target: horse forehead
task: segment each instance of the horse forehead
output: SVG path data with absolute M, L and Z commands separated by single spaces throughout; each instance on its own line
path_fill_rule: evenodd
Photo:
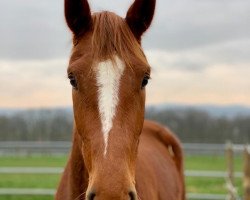
M 107 76 L 107 78 L 114 78 L 113 75 L 122 75 L 125 68 L 125 64 L 124 61 L 117 56 L 116 57 L 115 55 L 113 60 L 109 59 L 104 60 L 97 63 L 96 70 L 97 74 L 103 73 L 103 74 Z
M 119 102 L 119 98 L 120 80 L 123 74 L 125 67 L 125 65 L 123 61 L 116 56 L 115 55 L 114 60 L 109 60 L 103 61 L 97 64 L 96 69 L 96 81 L 98 89 L 98 106 L 100 118 L 101 120 L 102 130 L 104 141 L 104 155 L 106 155 L 108 147 L 109 133 L 113 126 L 113 118 L 115 117 L 116 113 L 116 108 Z

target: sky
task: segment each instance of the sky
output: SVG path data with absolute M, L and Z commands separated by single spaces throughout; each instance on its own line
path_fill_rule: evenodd
M 152 25 L 143 38 L 142 44 L 152 69 L 151 79 L 147 87 L 147 104 L 179 103 L 184 104 L 214 104 L 225 105 L 236 104 L 250 106 L 250 0 L 181 0 L 177 1 L 165 0 L 158 0 L 154 19 Z M 41 1 L 33 0 L 13 0 L 9 1 L 0 1 L 0 75 L 0 107 L 19 108 L 67 106 L 71 105 L 71 87 L 68 82 L 66 72 L 71 46 L 71 34 L 65 24 L 63 10 L 63 0 L 45 0 Z M 89 0 L 93 12 L 104 10 L 113 11 L 124 17 L 128 8 L 132 2 L 131 0 L 121 0 L 117 1 L 105 0 Z

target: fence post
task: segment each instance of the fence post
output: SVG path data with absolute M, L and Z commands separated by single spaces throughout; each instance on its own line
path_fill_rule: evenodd
M 226 147 L 226 156 L 227 168 L 227 172 L 228 176 L 226 180 L 226 185 L 228 190 L 229 196 L 228 195 L 228 200 L 236 200 L 236 192 L 237 194 L 234 184 L 234 161 L 233 146 L 231 142 L 227 142 Z
M 250 146 L 245 146 L 244 151 L 244 173 L 243 182 L 244 196 L 244 200 L 250 200 Z

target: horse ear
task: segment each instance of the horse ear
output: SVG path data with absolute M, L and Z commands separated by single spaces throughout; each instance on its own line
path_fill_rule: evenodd
M 140 41 L 142 34 L 147 30 L 151 23 L 154 15 L 156 0 L 135 0 L 135 1 L 131 6 L 128 11 L 126 17 L 126 21 L 136 38 Z
M 65 16 L 68 26 L 74 34 L 76 36 L 83 33 L 87 32 L 90 28 L 92 23 L 91 14 L 90 8 L 88 3 L 87 0 L 65 0 L 64 2 Z

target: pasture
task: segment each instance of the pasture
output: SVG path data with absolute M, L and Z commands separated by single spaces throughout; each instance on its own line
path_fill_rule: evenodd
M 0 174 L 0 188 L 38 188 L 55 189 L 58 183 L 60 176 L 58 173 L 54 174 L 22 174 L 18 173 L 13 174 Z M 67 157 L 63 155 L 59 156 L 33 155 L 31 156 L 4 156 L 0 157 L 0 167 L 63 167 L 67 161 Z M 223 194 L 227 194 L 224 178 L 195 177 L 191 177 L 187 176 L 186 179 L 187 193 Z M 222 155 L 190 155 L 185 157 L 185 169 L 188 170 L 221 171 L 225 171 L 226 167 L 225 157 Z M 51 196 L 28 196 L 24 195 L 20 196 L 10 195 L 0 195 L 0 200 L 47 200 L 54 198 Z M 242 160 L 241 156 L 237 156 L 234 160 L 235 171 L 242 171 Z M 242 182 L 241 178 L 237 178 L 236 181 L 237 188 L 240 195 L 242 194 Z

